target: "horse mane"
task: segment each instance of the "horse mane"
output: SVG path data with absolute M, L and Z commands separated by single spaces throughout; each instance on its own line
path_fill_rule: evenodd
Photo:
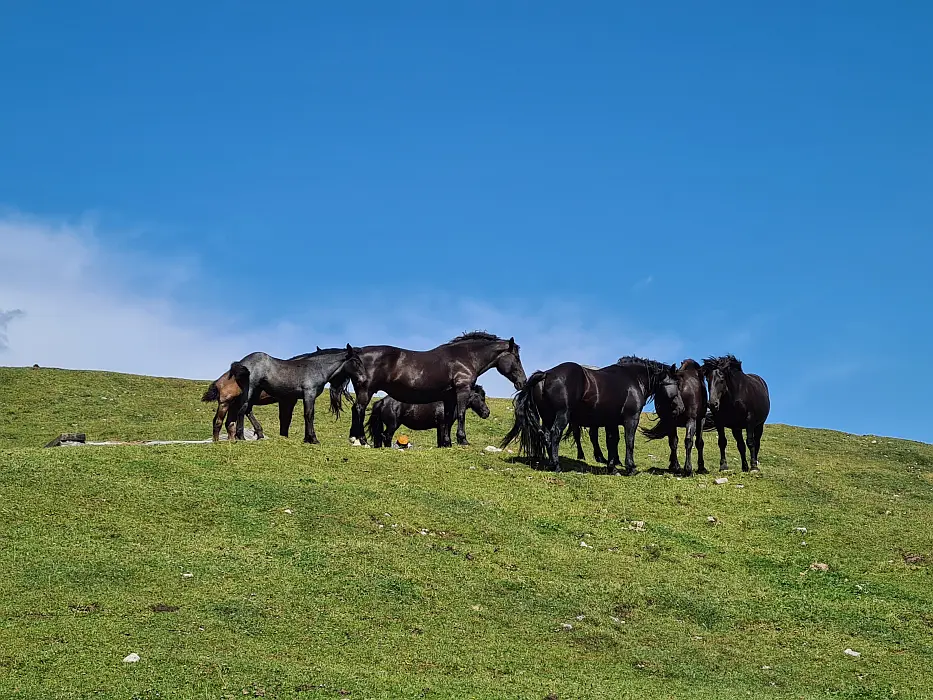
M 657 375 L 669 371 L 670 366 L 655 360 L 647 359 L 634 356 L 626 356 L 619 358 L 616 364 L 621 366 L 640 365 L 645 366 L 651 376 Z
M 482 330 L 475 330 L 470 332 L 466 332 L 448 341 L 447 345 L 456 344 L 473 341 L 502 342 L 508 342 L 508 340 Z M 518 347 L 517 342 L 515 347 Z
M 692 370 L 697 371 L 701 371 L 702 369 L 701 365 L 695 360 L 691 358 L 686 358 L 682 363 L 679 369 L 681 371 Z
M 616 364 L 620 366 L 642 366 L 646 369 L 648 381 L 648 389 L 652 392 L 656 390 L 659 385 L 659 379 L 665 374 L 670 372 L 670 366 L 655 360 L 647 359 L 634 356 L 625 356 L 618 359 Z
M 325 355 L 332 355 L 347 352 L 345 347 L 343 348 L 331 348 L 319 349 L 310 353 L 305 353 L 289 358 L 289 360 L 302 360 Z
M 702 369 L 706 372 L 717 369 L 727 373 L 733 373 L 737 371 L 742 371 L 742 363 L 733 354 L 729 354 L 719 357 L 709 357 L 704 359 Z

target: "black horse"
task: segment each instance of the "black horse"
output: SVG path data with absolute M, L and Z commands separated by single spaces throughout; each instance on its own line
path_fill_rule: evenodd
M 281 431 L 283 435 L 287 435 L 291 414 L 298 399 L 302 399 L 304 404 L 305 430 L 304 442 L 318 444 L 314 426 L 315 399 L 322 393 L 326 383 L 331 380 L 331 410 L 335 416 L 340 414 L 346 383 L 341 383 L 335 392 L 332 379 L 340 371 L 355 371 L 361 367 L 358 348 L 353 348 L 349 344 L 344 348 L 323 349 L 296 359 L 282 360 L 261 352 L 252 353 L 239 361 L 232 363 L 229 374 L 236 379 L 243 393 L 238 413 L 238 422 L 250 413 L 263 392 L 277 399 L 280 404 Z
M 570 424 L 593 428 L 605 426 L 609 456 L 608 464 L 614 474 L 619 474 L 619 424 L 623 424 L 625 439 L 625 475 L 635 474 L 634 441 L 640 415 L 649 398 L 669 400 L 675 412 L 683 411 L 683 403 L 677 391 L 676 368 L 655 361 L 632 357 L 623 357 L 616 364 L 595 370 L 570 362 L 561 364 L 549 370 L 535 372 L 514 400 L 515 423 L 502 442 L 503 448 L 520 436 L 520 450 L 534 461 L 548 460 L 554 471 L 560 471 L 559 444 L 565 428 Z
M 708 397 L 702 368 L 698 362 L 689 358 L 684 360 L 676 373 L 679 393 L 684 405 L 683 411 L 675 417 L 672 405 L 663 400 L 656 401 L 657 423 L 649 428 L 642 428 L 642 433 L 650 440 L 668 438 L 670 448 L 669 471 L 690 477 L 693 473 L 691 454 L 695 438 L 697 453 L 697 473 L 707 473 L 704 462 L 704 447 L 703 430 L 713 430 L 712 425 L 704 427 L 707 415 Z M 677 453 L 678 443 L 677 427 L 686 428 L 685 443 L 686 457 L 683 470 L 680 466 Z
M 465 433 L 465 414 L 472 389 L 479 375 L 494 367 L 519 390 L 525 385 L 526 377 L 519 355 L 520 346 L 512 338 L 506 339 L 481 331 L 475 331 L 460 336 L 429 351 L 414 351 L 391 346 L 367 346 L 360 349 L 360 365 L 349 365 L 331 381 L 332 404 L 348 382 L 352 380 L 356 397 L 350 436 L 366 444 L 364 420 L 366 408 L 373 394 L 381 390 L 398 401 L 415 404 L 443 402 L 445 407 L 445 444 L 450 445 L 450 433 L 454 418 L 458 419 L 457 442 L 461 445 L 468 445 Z
M 427 430 L 435 427 L 437 431 L 437 447 L 451 446 L 449 432 L 445 433 L 445 410 L 443 402 L 439 401 L 429 404 L 416 404 L 402 403 L 388 396 L 373 404 L 367 424 L 369 435 L 373 442 L 374 447 L 390 447 L 395 432 L 401 424 L 415 430 Z M 485 400 L 487 396 L 482 386 L 477 385 L 470 394 L 467 406 L 483 419 L 489 418 L 490 412 Z
M 759 465 L 759 453 L 763 428 L 770 411 L 770 400 L 768 386 L 759 375 L 744 373 L 742 363 L 732 355 L 726 356 L 705 359 L 702 369 L 709 386 L 709 400 L 712 416 L 718 435 L 718 442 L 721 455 L 720 470 L 727 470 L 725 428 L 731 428 L 741 458 L 743 471 L 750 471 L 741 429 L 746 429 L 752 468 L 757 470 Z

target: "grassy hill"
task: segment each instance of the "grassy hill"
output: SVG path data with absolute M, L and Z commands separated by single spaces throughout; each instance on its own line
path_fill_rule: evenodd
M 642 473 L 631 479 L 579 473 L 553 475 L 481 449 L 498 441 L 511 423 L 510 402 L 492 400 L 490 420 L 467 419 L 472 447 L 435 450 L 431 434 L 415 434 L 411 452 L 347 446 L 348 414 L 337 422 L 318 407 L 319 447 L 300 443 L 303 420 L 296 414 L 291 438 L 237 444 L 38 449 L 61 431 L 84 430 L 90 439 L 208 438 L 213 407 L 198 401 L 207 383 L 89 372 L 0 368 L 0 697 L 5 698 L 624 698 L 929 698 L 933 674 L 933 445 L 772 425 L 764 431 L 761 476 L 729 472 L 727 485 L 715 485 L 713 475 L 682 480 L 646 472 L 666 464 L 667 444 L 637 442 L 636 458 Z M 276 406 L 256 410 L 270 437 L 277 434 Z M 707 440 L 707 458 L 717 464 L 715 440 Z M 121 662 L 133 651 L 142 658 L 137 664 Z

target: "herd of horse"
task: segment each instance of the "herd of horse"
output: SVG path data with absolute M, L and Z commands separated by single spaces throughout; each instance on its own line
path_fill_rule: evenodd
M 705 473 L 703 432 L 718 431 L 721 470 L 727 469 L 725 429 L 732 430 L 745 472 L 758 467 L 762 431 L 770 410 L 768 385 L 760 376 L 744 372 L 741 362 L 732 355 L 706 358 L 702 363 L 687 358 L 678 366 L 632 356 L 621 357 L 615 364 L 596 369 L 569 361 L 526 377 L 515 338 L 506 339 L 481 331 L 473 331 L 425 352 L 384 345 L 322 349 L 283 360 L 258 351 L 232 363 L 229 370 L 211 384 L 201 400 L 218 404 L 212 427 L 215 442 L 225 424 L 230 440 L 243 439 L 244 419 L 249 419 L 259 439 L 263 437 L 262 427 L 252 412 L 255 405 L 279 403 L 280 435 L 287 437 L 295 405 L 300 398 L 304 404 L 305 442 L 318 443 L 314 426 L 315 402 L 329 383 L 331 413 L 340 416 L 345 398 L 352 401 L 351 441 L 367 444 L 367 431 L 376 447 L 389 447 L 398 426 L 437 430 L 437 447 L 450 447 L 454 421 L 458 445 L 467 445 L 465 414 L 471 409 L 484 419 L 490 414 L 478 377 L 493 368 L 515 385 L 514 424 L 501 443 L 502 449 L 518 439 L 519 453 L 558 472 L 561 468 L 558 454 L 561 441 L 573 436 L 579 460 L 586 460 L 581 445 L 581 428 L 588 428 L 595 459 L 616 474 L 635 474 L 634 443 L 642 410 L 653 399 L 659 420 L 641 431 L 648 439 L 669 439 L 671 472 L 692 475 L 692 450 L 697 447 L 697 472 Z M 678 428 L 685 428 L 686 460 L 682 468 L 678 458 Z M 605 429 L 608 458 L 602 454 L 598 440 L 599 428 Z M 381 391 L 388 395 L 374 404 L 366 424 L 366 409 L 374 395 Z M 625 442 L 624 460 L 619 458 L 620 424 Z

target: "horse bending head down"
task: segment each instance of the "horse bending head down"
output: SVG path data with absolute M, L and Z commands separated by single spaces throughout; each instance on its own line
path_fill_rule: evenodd
M 646 368 L 648 385 L 646 389 L 647 393 L 654 398 L 660 412 L 669 412 L 674 419 L 681 415 L 685 409 L 684 403 L 678 388 L 677 367 L 652 360 L 648 360 L 632 356 L 626 356 L 618 360 L 618 365 L 630 365 L 635 364 L 642 365 Z
M 498 372 L 512 382 L 516 391 L 520 391 L 528 381 L 520 359 L 520 346 L 516 344 L 512 336 L 507 343 L 509 343 L 508 350 L 500 355 L 497 359 L 495 365 Z

